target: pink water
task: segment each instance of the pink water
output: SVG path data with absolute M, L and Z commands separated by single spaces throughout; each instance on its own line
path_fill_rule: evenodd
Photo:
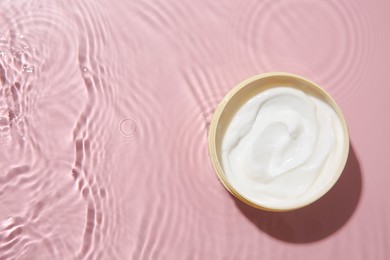
M 390 59 L 390 2 L 386 0 L 334 0 L 320 1 L 298 0 L 254 0 L 198 1 L 182 0 L 151 1 L 107 0 L 1 0 L 0 8 L 0 259 L 273 259 L 390 259 L 390 215 L 390 163 L 389 77 Z M 332 94 L 344 112 L 350 128 L 352 149 L 346 169 L 336 186 L 322 199 L 311 206 L 290 213 L 268 213 L 253 209 L 236 200 L 225 191 L 216 178 L 208 159 L 207 148 L 207 130 L 215 105 L 233 85 L 252 75 L 269 71 L 285 71 L 300 74 L 317 82 Z

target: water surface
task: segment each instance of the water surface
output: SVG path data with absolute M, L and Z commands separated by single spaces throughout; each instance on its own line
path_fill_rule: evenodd
M 385 259 L 390 257 L 387 242 L 390 238 L 389 208 L 386 198 L 390 195 L 387 157 L 390 144 L 390 121 L 386 119 L 390 107 L 387 75 L 390 64 L 389 3 L 381 0 L 368 1 L 248 0 L 209 1 L 95 0 L 71 1 L 51 0 L 1 0 L 0 5 L 0 259 L 314 259 Z M 332 94 L 341 107 L 349 124 L 354 153 L 342 182 L 321 202 L 308 209 L 289 214 L 269 214 L 250 209 L 232 198 L 219 183 L 208 160 L 207 147 L 207 132 L 213 111 L 221 98 L 237 83 L 252 75 L 271 71 L 284 71 L 301 74 L 317 82 Z

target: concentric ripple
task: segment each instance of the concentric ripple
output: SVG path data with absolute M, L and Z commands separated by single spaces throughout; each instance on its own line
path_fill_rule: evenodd
M 253 66 L 262 71 L 288 71 L 309 76 L 322 84 L 338 99 L 353 98 L 362 92 L 360 81 L 364 78 L 370 65 L 370 32 L 367 27 L 368 22 L 364 12 L 353 4 L 346 5 L 343 1 L 317 1 L 300 0 L 288 1 L 278 0 L 276 1 L 253 1 L 239 7 L 235 17 L 235 29 L 240 35 L 236 33 L 230 36 L 245 42 L 241 43 L 231 37 L 229 41 L 236 42 L 231 45 L 237 55 L 246 55 Z
M 107 218 L 107 212 L 111 211 L 115 206 L 111 197 L 113 193 L 110 187 L 105 186 L 108 180 L 103 174 L 96 171 L 94 161 L 107 161 L 105 151 L 106 143 L 101 141 L 109 137 L 109 132 L 105 125 L 114 125 L 114 118 L 103 112 L 111 106 L 114 99 L 115 88 L 110 83 L 111 70 L 102 63 L 102 55 L 110 30 L 110 24 L 105 22 L 106 18 L 103 13 L 104 5 L 92 2 L 77 2 L 74 7 L 74 12 L 70 13 L 79 28 L 77 38 L 80 39 L 77 52 L 78 70 L 82 80 L 81 85 L 87 95 L 84 100 L 84 104 L 73 127 L 72 136 L 75 154 L 72 168 L 70 173 L 85 203 L 85 221 L 82 240 L 77 253 L 77 258 L 84 259 L 93 259 L 101 257 L 104 251 L 103 245 L 109 246 L 111 242 L 107 234 L 113 235 L 118 231 L 110 229 L 113 219 Z
M 128 117 L 123 119 L 122 119 L 119 124 L 119 130 L 121 134 L 125 137 L 131 138 L 131 137 L 135 135 L 138 130 L 138 126 L 136 121 L 133 119 Z
M 75 254 L 79 245 L 79 258 L 90 257 L 90 254 L 98 254 L 103 232 L 108 232 L 104 224 L 108 224 L 103 215 L 104 198 L 110 194 L 109 189 L 104 187 L 98 174 L 91 175 L 90 166 L 96 155 L 104 156 L 98 148 L 103 146 L 95 140 L 96 135 L 104 136 L 104 128 L 96 122 L 106 121 L 103 114 L 96 110 L 97 106 L 103 107 L 112 101 L 112 88 L 108 88 L 102 73 L 109 73 L 103 66 L 99 66 L 98 57 L 99 48 L 94 41 L 99 38 L 98 43 L 104 43 L 104 31 L 108 31 L 105 25 L 99 28 L 99 23 L 86 19 L 93 10 L 96 16 L 100 7 L 96 5 L 92 10 L 85 10 L 85 5 L 75 6 L 70 9 L 83 17 L 85 22 L 78 24 L 69 19 L 70 12 L 48 5 L 42 7 L 39 3 L 26 5 L 23 1 L 5 6 L 1 11 L 2 26 L 0 47 L 1 51 L 1 131 L 2 142 L 8 142 L 11 150 L 15 140 L 22 144 L 28 144 L 27 148 L 18 152 L 26 166 L 20 167 L 20 162 L 8 160 L 10 168 L 5 178 L 3 191 L 21 192 L 28 194 L 24 199 L 25 203 L 8 212 L 8 216 L 23 216 L 26 226 L 34 225 L 35 232 L 50 237 L 33 241 L 38 246 L 44 242 L 51 250 L 59 245 L 65 247 L 55 249 L 55 251 Z M 68 203 L 69 213 L 64 212 L 71 222 L 73 212 L 79 212 L 70 233 L 65 237 L 70 240 L 61 243 L 54 238 L 58 233 L 48 234 L 43 221 L 52 209 L 63 207 L 64 203 Z M 15 243 L 9 252 L 22 254 L 26 250 L 31 253 L 37 253 L 31 247 L 32 241 L 25 243 Z M 82 244 L 76 240 L 72 242 L 72 234 L 81 238 L 82 224 L 81 212 L 85 212 L 85 224 Z M 73 130 L 76 160 L 72 172 L 72 145 L 71 136 Z M 37 203 L 39 210 L 34 210 L 35 204 L 44 193 L 46 203 Z M 76 180 L 78 191 L 73 189 L 72 180 Z M 78 37 L 78 28 L 86 37 Z M 51 224 L 60 228 L 64 223 Z M 86 210 L 79 208 L 84 202 Z M 80 115 L 80 109 L 83 105 L 85 109 Z M 20 236 L 22 240 L 31 233 Z M 48 259 L 50 255 L 43 255 L 44 259 Z M 41 130 L 52 129 L 49 133 Z M 52 214 L 53 221 L 58 219 Z M 51 258 L 61 257 L 54 254 Z M 55 175 L 58 182 L 53 182 Z M 40 178 L 44 175 L 47 179 Z
M 179 180 L 178 182 L 181 192 L 189 193 L 189 195 L 181 198 L 186 200 L 183 201 L 185 209 L 194 214 L 202 214 L 211 218 L 219 218 L 212 212 L 208 211 L 204 205 L 208 203 L 213 205 L 214 210 L 225 211 L 228 204 L 221 203 L 222 199 L 226 194 L 216 177 L 209 161 L 207 150 L 207 140 L 209 125 L 211 121 L 214 110 L 224 95 L 222 86 L 226 84 L 223 79 L 218 77 L 218 73 L 213 74 L 200 68 L 192 67 L 185 70 L 183 86 L 190 90 L 190 95 L 176 105 L 179 106 L 183 102 L 187 105 L 180 109 L 181 113 L 175 115 L 175 123 L 171 128 L 176 129 L 170 149 L 172 153 L 176 154 L 173 166 Z
M 259 1 L 121 0 L 0 0 L 0 259 L 113 259 L 309 259 L 314 257 L 351 259 L 368 258 L 386 254 L 370 254 L 368 243 L 379 244 L 387 241 L 385 229 L 370 229 L 372 213 L 377 223 L 385 223 L 386 209 L 378 193 L 385 194 L 386 180 L 384 162 L 387 139 L 372 131 L 388 131 L 388 126 L 371 116 L 390 107 L 383 101 L 376 108 L 374 100 L 386 97 L 384 84 L 377 84 L 373 95 L 364 84 L 375 78 L 381 83 L 384 77 L 379 77 L 389 67 L 386 28 L 389 21 L 384 1 L 358 1 L 263 0 Z M 343 203 L 333 203 L 339 193 L 332 195 L 325 208 L 316 205 L 315 212 L 303 211 L 310 223 L 305 228 L 321 222 L 326 225 L 302 230 L 298 237 L 318 238 L 316 243 L 305 245 L 305 250 L 278 241 L 287 233 L 291 241 L 302 227 L 294 224 L 288 216 L 253 214 L 232 198 L 219 182 L 210 164 L 207 152 L 208 128 L 217 104 L 232 87 L 249 76 L 270 70 L 289 71 L 307 76 L 322 85 L 347 107 L 346 113 L 351 119 L 356 111 L 359 115 L 351 125 L 351 135 L 356 141 L 356 149 L 364 162 L 362 169 L 370 172 L 360 209 L 344 216 L 352 216 L 348 224 L 330 224 L 334 219 L 317 220 L 325 210 L 330 217 Z M 312 232 L 335 226 L 324 241 Z M 345 239 L 351 247 L 365 250 L 339 250 Z M 353 106 L 368 101 L 364 110 Z M 350 239 L 366 235 L 373 240 Z M 344 210 L 350 212 L 356 205 L 352 204 Z M 351 184 L 346 191 L 357 189 Z
M 23 145 L 27 138 L 27 118 L 31 112 L 34 102 L 35 95 L 32 87 L 35 70 L 39 69 L 41 65 L 38 60 L 37 50 L 29 44 L 28 36 L 24 34 L 15 32 L 16 28 L 12 25 L 8 28 L 4 28 L 5 33 L 0 34 L 0 125 L 0 142 L 5 143 L 11 143 Z M 0 16 L 0 21 L 4 20 L 4 24 L 8 24 L 7 17 Z

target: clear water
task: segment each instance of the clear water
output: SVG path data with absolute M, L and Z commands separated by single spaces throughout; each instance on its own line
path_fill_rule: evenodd
M 172 0 L 161 1 L 143 0 L 0 0 L 0 259 L 295 259 L 383 259 L 390 257 L 388 248 L 390 208 L 385 198 L 389 196 L 387 166 L 390 124 L 385 117 L 390 108 L 387 74 L 390 65 L 389 2 L 379 0 L 369 1 L 247 0 L 208 1 Z M 219 183 L 209 163 L 207 151 L 207 130 L 214 108 L 227 91 L 239 82 L 252 75 L 270 71 L 286 71 L 303 75 L 317 82 L 331 93 L 343 109 L 350 127 L 353 148 L 346 171 L 338 184 L 325 198 L 310 207 L 294 212 L 279 214 L 262 212 L 248 207 L 232 198 Z

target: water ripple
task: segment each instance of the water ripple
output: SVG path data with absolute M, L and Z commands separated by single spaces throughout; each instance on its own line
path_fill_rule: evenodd
M 183 84 L 189 91 L 190 95 L 183 101 L 186 105 L 180 110 L 180 114 L 174 114 L 175 122 L 171 127 L 175 130 L 175 136 L 171 138 L 173 146 L 169 150 L 174 154 L 173 167 L 178 179 L 175 183 L 180 183 L 179 189 L 182 194 L 186 194 L 186 196 L 179 196 L 183 201 L 180 202 L 187 211 L 196 215 L 200 214 L 211 219 L 218 218 L 223 215 L 226 218 L 230 218 L 225 214 L 229 210 L 228 206 L 230 202 L 223 199 L 227 194 L 218 181 L 209 162 L 207 150 L 207 139 L 208 129 L 214 109 L 225 93 L 221 86 L 228 86 L 224 78 L 218 76 L 219 74 L 217 70 L 205 70 L 199 67 L 191 67 L 184 70 L 183 74 L 184 78 Z M 207 209 L 210 207 L 214 209 L 212 212 Z M 226 212 L 221 215 L 215 212 Z M 177 107 L 181 106 L 178 102 Z
M 72 134 L 75 148 L 75 161 L 71 172 L 81 196 L 85 200 L 86 206 L 85 226 L 81 246 L 78 253 L 78 258 L 85 259 L 96 258 L 104 252 L 102 245 L 108 246 L 112 243 L 108 235 L 117 232 L 113 229 L 109 229 L 112 221 L 107 215 L 115 206 L 111 197 L 113 193 L 110 186 L 106 186 L 108 179 L 103 174 L 97 174 L 94 166 L 96 161 L 106 161 L 105 144 L 100 141 L 109 136 L 109 131 L 105 126 L 114 124 L 114 118 L 103 112 L 110 108 L 115 100 L 115 88 L 109 83 L 112 73 L 107 64 L 103 64 L 104 49 L 111 29 L 103 11 L 106 7 L 102 3 L 90 2 L 77 2 L 72 14 L 79 27 L 78 34 L 80 41 L 78 47 L 78 55 L 79 69 L 87 95 L 83 109 L 74 125 Z
M 185 1 L 121 0 L 113 2 L 108 0 L 2 0 L 0 7 L 0 259 L 254 259 L 260 255 L 266 258 L 275 258 L 276 251 L 281 258 L 292 257 L 290 250 L 274 250 L 279 244 L 255 227 L 263 219 L 248 219 L 219 182 L 208 159 L 207 137 L 210 121 L 217 104 L 232 87 L 246 77 L 267 70 L 285 70 L 305 75 L 327 88 L 340 100 L 354 100 L 363 93 L 362 81 L 371 65 L 372 40 L 366 9 L 354 2 L 296 0 L 286 1 Z M 268 221 L 265 226 L 278 229 L 281 217 Z M 288 234 L 292 228 L 286 224 L 282 226 Z
M 108 87 L 106 75 L 111 73 L 99 61 L 99 57 L 103 51 L 108 25 L 103 22 L 104 18 L 99 16 L 103 7 L 90 2 L 87 9 L 85 3 L 80 3 L 67 11 L 61 8 L 43 7 L 38 3 L 26 5 L 22 1 L 7 5 L 0 13 L 2 23 L 0 45 L 1 54 L 0 65 L 1 94 L 0 106 L 1 118 L 0 122 L 2 142 L 17 139 L 21 145 L 30 145 L 21 152 L 15 152 L 20 156 L 8 160 L 7 174 L 1 179 L 4 183 L 1 192 L 15 193 L 28 191 L 22 203 L 6 212 L 11 216 L 16 215 L 24 216 L 27 226 L 35 224 L 37 234 L 45 234 L 45 225 L 42 221 L 49 211 L 63 207 L 67 201 L 71 213 L 64 213 L 71 221 L 73 212 L 81 212 L 80 205 L 87 207 L 84 234 L 79 253 L 79 258 L 90 258 L 101 251 L 102 231 L 109 220 L 101 212 L 108 212 L 109 208 L 104 199 L 111 194 L 110 189 L 105 187 L 101 176 L 93 173 L 93 163 L 98 155 L 104 159 L 103 147 L 96 138 L 107 136 L 107 130 L 101 122 L 111 123 L 109 119 L 100 109 L 110 105 L 114 101 L 113 88 Z M 42 238 L 28 242 L 29 246 L 15 242 L 12 251 L 28 247 L 28 252 L 35 250 L 31 243 L 46 245 L 51 249 L 47 252 L 64 251 L 55 247 L 55 240 Z M 75 162 L 71 172 L 71 142 L 72 130 L 75 149 Z M 12 166 L 12 162 L 21 156 L 24 152 L 25 166 Z M 77 217 L 72 230 L 75 235 L 79 233 L 82 219 Z M 61 175 L 69 169 L 78 188 L 73 190 L 68 175 Z M 63 245 L 75 253 L 77 240 L 71 243 L 64 241 Z M 62 126 L 48 135 L 40 129 L 54 129 L 54 126 Z M 51 205 L 39 201 L 43 194 L 47 201 L 51 201 Z M 60 228 L 65 223 L 57 222 L 50 225 Z M 70 16 L 80 17 L 75 23 L 71 22 Z M 67 143 L 62 143 L 63 136 L 68 136 Z M 2 202 L 9 204 L 6 197 L 2 197 Z M 48 47 L 56 44 L 58 49 Z M 71 197 L 75 203 L 68 203 Z M 84 105 L 84 110 L 80 113 L 80 108 Z M 53 182 L 62 178 L 62 182 Z M 52 219 L 58 219 L 53 214 Z M 67 104 L 65 110 L 63 104 Z
M 305 0 L 279 1 L 264 1 L 260 3 L 253 1 L 237 8 L 235 30 L 231 37 L 235 37 L 244 42 L 240 42 L 231 38 L 231 45 L 238 60 L 243 53 L 250 59 L 252 66 L 261 71 L 289 71 L 308 76 L 322 84 L 338 99 L 349 99 L 361 94 L 362 90 L 360 82 L 370 66 L 369 52 L 370 46 L 370 33 L 367 27 L 367 18 L 362 10 L 353 4 L 347 6 L 341 1 L 330 1 L 316 2 Z
M 119 130 L 121 134 L 125 137 L 130 138 L 134 136 L 137 132 L 138 130 L 138 126 L 136 120 L 132 118 L 127 117 L 127 118 L 122 119 L 119 124 Z

